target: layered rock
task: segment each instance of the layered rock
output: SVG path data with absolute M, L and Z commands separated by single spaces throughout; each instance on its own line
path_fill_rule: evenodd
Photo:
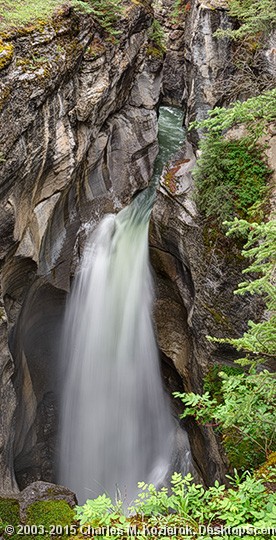
M 150 244 L 151 258 L 156 278 L 157 297 L 155 315 L 158 342 L 164 364 L 165 380 L 170 391 L 202 392 L 204 376 L 214 363 L 232 364 L 237 354 L 230 346 L 210 343 L 206 336 L 225 337 L 238 337 L 246 330 L 248 319 L 257 320 L 262 313 L 263 305 L 261 300 L 237 296 L 233 294 L 242 278 L 242 271 L 246 264 L 242 257 L 238 246 L 219 232 L 212 223 L 203 221 L 196 208 L 193 198 L 194 188 L 192 174 L 195 158 L 191 145 L 186 142 L 186 148 L 180 153 L 161 179 L 151 221 Z M 200 428 L 191 421 L 183 424 L 189 435 L 193 457 L 202 477 L 207 484 L 212 484 L 214 479 L 223 480 L 226 466 L 220 444 L 211 428 Z M 182 410 L 181 404 L 174 404 L 176 414 Z
M 10 353 L 7 348 L 7 334 L 3 340 L 4 347 L 1 357 L 2 378 L 0 392 L 5 392 L 4 404 L 9 401 L 9 411 L 1 422 L 1 436 L 0 491 L 15 489 L 13 463 L 20 488 L 37 479 L 52 481 L 57 417 L 57 395 L 63 382 L 57 378 L 57 360 L 63 310 L 70 280 L 80 256 L 87 223 L 93 226 L 105 212 L 115 212 L 130 201 L 133 195 L 148 184 L 157 150 L 157 124 L 155 107 L 159 98 L 161 62 L 148 63 L 146 54 L 147 30 L 152 18 L 150 7 L 132 4 L 121 22 L 122 34 L 115 45 L 105 37 L 91 16 L 68 11 L 61 12 L 55 22 L 9 37 L 14 47 L 12 62 L 1 71 L 1 154 L 5 160 L 1 164 L 1 235 L 4 239 L 1 245 L 1 277 L 4 306 L 8 318 Z M 2 328 L 5 334 L 7 325 L 4 320 Z M 1 413 L 8 412 L 5 404 Z
M 162 90 L 164 102 L 171 104 L 183 106 L 187 112 L 186 121 L 187 126 L 191 121 L 205 117 L 207 111 L 217 103 L 221 94 L 221 86 L 217 83 L 220 78 L 226 79 L 233 70 L 233 66 L 226 66 L 225 60 L 229 58 L 232 47 L 229 39 L 218 39 L 213 36 L 217 29 L 226 29 L 232 26 L 227 13 L 227 2 L 184 1 L 180 4 L 170 0 L 164 0 L 158 7 L 158 15 L 166 30 L 167 38 L 167 53 L 164 65 L 164 77 Z

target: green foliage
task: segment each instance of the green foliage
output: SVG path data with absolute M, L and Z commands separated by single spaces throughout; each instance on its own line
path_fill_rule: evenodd
M 88 501 L 84 507 L 78 507 L 76 518 L 87 524 L 101 523 L 101 527 L 112 525 L 119 531 L 111 537 L 107 534 L 100 537 L 104 538 L 132 538 L 128 534 L 130 530 L 135 530 L 135 536 L 144 539 L 156 538 L 158 529 L 158 535 L 167 540 L 177 540 L 184 537 L 188 539 L 200 536 L 199 527 L 220 524 L 225 527 L 244 526 L 246 531 L 250 526 L 267 528 L 272 527 L 275 519 L 275 495 L 266 491 L 265 483 L 266 477 L 258 479 L 248 473 L 240 476 L 235 472 L 234 478 L 230 478 L 231 487 L 227 489 L 216 481 L 214 486 L 206 489 L 200 484 L 195 484 L 190 473 L 184 477 L 178 473 L 174 473 L 171 480 L 171 489 L 164 487 L 158 490 L 153 485 L 142 482 L 138 484 L 140 491 L 137 498 L 128 510 L 128 517 L 124 515 L 121 500 L 114 516 L 114 506 L 107 497 L 102 496 L 92 501 Z M 85 509 L 88 503 L 93 509 L 91 516 L 84 519 Z M 211 539 L 207 532 L 203 537 L 209 540 Z M 235 536 L 229 535 L 228 540 L 235 540 Z M 264 540 L 265 536 L 260 535 L 260 539 Z M 110 521 L 110 510 L 113 516 Z
M 110 35 L 114 37 L 120 35 L 121 32 L 116 28 L 122 14 L 122 5 L 121 0 L 70 0 L 72 5 L 77 8 L 93 15 L 103 29 Z
M 175 393 L 174 396 L 180 398 L 185 405 L 185 409 L 181 417 L 182 418 L 192 415 L 204 425 L 211 423 L 218 426 L 223 435 L 223 443 L 232 465 L 241 469 L 251 469 L 262 463 L 268 455 L 274 448 L 276 441 L 274 415 L 276 404 L 276 380 L 274 374 L 265 370 L 257 374 L 250 374 L 228 375 L 224 373 L 219 373 L 222 380 L 221 391 L 223 400 L 222 404 L 216 399 L 211 398 L 208 391 L 201 395 L 192 393 L 186 394 Z M 246 455 L 242 450 L 247 449 Z
M 212 341 L 231 344 L 239 351 L 243 351 L 244 357 L 237 361 L 242 365 L 247 365 L 251 366 L 251 371 L 255 369 L 257 365 L 276 357 L 276 291 L 274 286 L 276 262 L 276 221 L 272 220 L 265 223 L 249 223 L 244 220 L 235 219 L 233 223 L 226 223 L 229 228 L 228 235 L 247 235 L 247 241 L 243 248 L 242 255 L 246 258 L 250 259 L 250 264 L 242 273 L 256 273 L 257 277 L 253 280 L 247 280 L 239 284 L 238 289 L 234 294 L 258 294 L 263 296 L 266 306 L 266 315 L 264 320 L 259 323 L 249 321 L 248 325 L 249 329 L 245 332 L 241 338 L 233 339 L 220 339 L 212 338 Z
M 223 37 L 227 36 L 233 39 L 242 39 L 252 35 L 256 35 L 264 33 L 269 33 L 274 27 L 276 23 L 276 5 L 274 0 L 229 0 L 229 12 L 230 16 L 235 17 L 240 21 L 240 28 L 233 30 L 230 29 L 217 31 L 215 35 L 219 37 Z
M 122 513 L 122 504 L 121 500 L 118 504 L 114 505 L 109 497 L 104 494 L 95 499 L 89 500 L 82 506 L 76 506 L 75 510 L 76 510 L 75 518 L 79 521 L 81 526 L 83 525 L 90 524 L 94 528 L 112 525 L 114 522 L 118 521 L 122 527 L 126 520 Z
M 230 366 L 226 365 L 214 364 L 208 371 L 207 375 L 204 378 L 204 383 L 203 388 L 204 392 L 209 392 L 211 398 L 215 398 L 219 404 L 223 400 L 222 395 L 222 380 L 219 374 L 221 373 L 225 373 L 228 375 L 235 375 L 243 373 L 243 369 L 237 366 Z
M 154 19 L 150 28 L 149 27 L 149 32 L 148 36 L 150 44 L 149 46 L 148 53 L 149 55 L 149 49 L 153 48 L 160 52 L 163 56 L 163 54 L 166 50 L 166 43 L 164 31 L 161 25 L 157 19 Z
M 248 131 L 251 140 L 256 141 L 266 130 L 267 125 L 271 122 L 275 121 L 276 117 L 276 88 L 251 98 L 243 102 L 237 101 L 228 108 L 220 107 L 216 107 L 208 112 L 208 118 L 199 122 L 193 122 L 188 129 L 197 128 L 206 130 L 207 134 L 214 136 L 219 135 L 221 136 L 224 132 L 232 127 L 240 124 L 244 124 Z
M 180 24 L 184 21 L 187 14 L 191 9 L 191 2 L 186 0 L 174 0 L 173 7 L 172 5 L 171 19 L 173 24 Z
M 213 137 L 209 136 L 200 145 L 202 154 L 199 159 L 194 174 L 196 185 L 196 200 L 199 210 L 207 217 L 216 217 L 220 225 L 226 219 L 236 216 L 247 218 L 251 215 L 253 206 L 260 206 L 266 191 L 266 183 L 270 170 L 263 161 L 263 149 L 255 145 L 249 147 L 247 138 L 243 138 L 237 141 L 228 141 L 219 136 Z
M 240 469 L 251 468 L 261 464 L 271 451 L 275 450 L 276 441 L 274 412 L 276 405 L 276 379 L 274 374 L 264 369 L 260 371 L 256 370 L 257 366 L 269 359 L 276 357 L 276 292 L 274 285 L 276 262 L 276 222 L 272 220 L 266 223 L 258 224 L 236 219 L 233 223 L 228 224 L 229 230 L 228 234 L 240 234 L 247 235 L 247 240 L 242 253 L 245 257 L 250 259 L 250 264 L 243 272 L 248 273 L 257 273 L 257 278 L 252 281 L 248 280 L 241 283 L 235 294 L 262 294 L 266 303 L 267 311 L 265 320 L 257 324 L 249 320 L 249 330 L 239 339 L 210 339 L 220 343 L 229 343 L 245 354 L 244 358 L 236 361 L 244 366 L 249 366 L 249 373 L 228 374 L 222 372 L 218 374 L 222 380 L 220 397 L 214 392 L 205 391 L 202 395 L 192 393 L 188 394 L 173 394 L 184 402 L 186 407 L 182 418 L 192 414 L 200 423 L 215 425 L 222 434 L 224 446 L 232 465 Z
M 196 192 L 195 197 L 198 207 L 205 216 L 215 218 L 221 227 L 223 221 L 234 217 L 256 219 L 261 217 L 257 214 L 261 211 L 261 204 L 267 192 L 266 183 L 271 172 L 264 160 L 264 148 L 256 142 L 266 130 L 269 123 L 276 119 L 276 90 L 274 89 L 242 103 L 238 101 L 228 109 L 224 108 L 216 108 L 208 113 L 208 119 L 191 124 L 190 128 L 199 128 L 203 130 L 204 136 L 199 145 L 201 153 L 194 171 L 196 186 Z M 242 123 L 247 134 L 238 140 L 226 140 L 225 131 Z

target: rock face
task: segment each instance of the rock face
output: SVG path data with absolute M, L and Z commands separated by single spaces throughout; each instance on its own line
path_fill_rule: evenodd
M 229 39 L 216 39 L 213 34 L 219 28 L 226 29 L 231 27 L 226 8 L 226 3 L 220 2 L 215 6 L 210 2 L 184 2 L 175 10 L 175 3 L 170 0 L 164 0 L 159 8 L 159 17 L 166 29 L 168 52 L 164 63 L 163 98 L 166 103 L 184 106 L 187 112 L 186 125 L 191 121 L 205 117 L 207 110 L 213 107 L 219 99 L 221 89 L 217 82 L 222 76 L 225 80 L 233 68 L 225 65 L 225 60 L 230 56 L 231 46 Z
M 190 391 L 201 392 L 203 378 L 213 363 L 231 364 L 235 358 L 235 353 L 229 346 L 212 344 L 205 339 L 209 335 L 219 337 L 238 337 L 246 328 L 246 321 L 258 318 L 262 312 L 262 305 L 261 301 L 235 296 L 233 292 L 241 280 L 244 263 L 235 244 L 207 224 L 203 224 L 192 199 L 193 191 L 193 182 L 191 173 L 195 160 L 191 145 L 186 142 L 186 148 L 177 157 L 178 169 L 175 180 L 176 184 L 167 185 L 166 176 L 162 177 L 152 216 L 150 234 L 150 245 L 152 265 L 155 271 L 157 295 L 155 314 L 158 341 L 163 361 L 167 387 L 172 391 Z M 211 484 L 215 479 L 224 480 L 225 465 L 219 445 L 211 428 L 199 428 L 190 421 L 184 425 L 189 435 L 193 456 L 198 469 L 207 484 Z M 175 413 L 181 412 L 181 405 L 175 404 Z M 176 370 L 180 378 L 175 375 Z
M 57 379 L 57 359 L 63 309 L 71 277 L 78 262 L 87 223 L 96 223 L 105 212 L 115 212 L 130 201 L 134 193 L 146 186 L 152 173 L 153 164 L 157 151 L 157 123 L 155 107 L 159 98 L 162 62 L 148 63 L 146 53 L 147 31 L 153 17 L 150 8 L 132 4 L 120 26 L 123 30 L 118 43 L 113 44 L 107 40 L 90 16 L 64 10 L 53 23 L 10 38 L 14 47 L 12 62 L 1 71 L 1 156 L 5 159 L 1 163 L 0 199 L 1 203 L 1 278 L 3 302 L 1 325 L 2 352 L 0 365 L 2 406 L 1 413 L 6 416 L 0 423 L 1 434 L 0 491 L 16 490 L 14 469 L 20 489 L 36 479 L 52 481 L 57 417 L 57 395 L 62 381 Z M 7 330 L 9 330 L 9 351 L 7 347 Z

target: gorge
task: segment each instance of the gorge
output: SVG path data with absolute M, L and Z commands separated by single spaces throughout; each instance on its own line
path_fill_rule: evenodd
M 144 387 L 143 406 L 137 421 L 133 421 L 135 406 L 125 412 L 128 426 L 141 424 L 131 443 L 147 432 L 148 452 L 166 460 L 171 424 L 159 382 L 158 354 L 164 388 L 173 416 L 177 419 L 183 407 L 179 400 L 170 399 L 172 392 L 202 392 L 205 374 L 216 363 L 231 366 L 238 355 L 231 345 L 206 341 L 206 336 L 237 338 L 247 329 L 247 320 L 259 321 L 264 310 L 262 298 L 233 295 L 247 263 L 241 257 L 239 244 L 222 234 L 215 220 L 203 218 L 195 201 L 193 170 L 199 157 L 198 144 L 203 132 L 196 126 L 189 130 L 180 147 L 168 135 L 169 114 L 174 114 L 173 105 L 183 112 L 185 128 L 194 120 L 203 120 L 210 109 L 246 99 L 275 87 L 275 65 L 274 32 L 270 30 L 258 48 L 250 40 L 241 46 L 252 57 L 250 67 L 245 73 L 236 60 L 238 46 L 228 37 L 217 38 L 214 34 L 219 29 L 228 30 L 236 27 L 225 0 L 183 2 L 184 16 L 172 21 L 173 2 L 165 0 L 153 6 L 148 2 L 126 2 L 117 22 L 120 34 L 111 37 L 96 16 L 69 4 L 59 5 L 54 17 L 1 32 L 0 67 L 1 148 L 0 153 L 1 316 L 0 321 L 0 388 L 1 410 L 0 435 L 0 494 L 15 494 L 35 482 L 66 483 L 64 473 L 59 477 L 56 470 L 60 396 L 73 398 L 73 391 L 65 385 L 60 363 L 62 327 L 68 298 L 83 259 L 90 230 L 98 231 L 100 241 L 105 229 L 108 240 L 101 239 L 107 251 L 111 251 L 112 241 L 125 253 L 135 252 L 138 264 L 128 266 L 133 259 L 125 260 L 124 272 L 118 268 L 114 288 L 108 292 L 118 296 L 106 314 L 106 328 L 93 310 L 99 293 L 99 308 L 109 306 L 105 298 L 108 263 L 103 252 L 103 268 L 98 269 L 100 281 L 93 281 L 94 266 L 90 268 L 93 285 L 90 297 L 82 291 L 79 307 L 73 310 L 77 328 L 82 329 L 90 322 L 95 359 L 99 354 L 93 331 L 107 335 L 112 325 L 118 324 L 121 302 L 120 289 L 136 279 L 140 286 L 134 291 L 137 297 L 150 295 L 150 284 L 141 279 L 146 258 L 147 243 L 130 236 L 121 247 L 118 239 L 111 239 L 115 224 L 124 228 L 123 217 L 127 215 L 135 231 L 135 216 L 129 216 L 130 208 L 144 209 L 140 203 L 154 173 L 154 165 L 158 152 L 158 113 L 169 141 L 170 153 L 161 154 L 162 164 L 155 174 L 159 179 L 151 216 L 143 231 L 144 239 L 149 238 L 149 253 L 156 297 L 153 308 L 154 332 L 149 321 L 150 299 L 139 312 L 128 316 L 124 336 L 131 341 L 131 352 L 115 355 L 122 363 L 117 374 L 108 368 L 108 384 L 100 377 L 96 389 L 83 372 L 87 387 L 86 402 L 90 390 L 100 407 L 101 399 L 111 412 L 107 432 L 113 425 L 114 380 L 126 375 L 128 357 L 137 355 L 141 361 L 131 373 L 131 383 L 120 391 L 120 416 L 126 401 L 130 402 Z M 192 417 L 177 421 L 173 467 L 183 472 L 183 456 L 190 444 L 193 474 L 206 486 L 225 479 L 227 461 L 219 438 L 210 425 L 200 425 Z M 276 128 L 270 121 L 265 143 L 264 158 L 272 172 L 269 214 L 274 200 Z M 167 44 L 167 53 L 152 29 L 153 18 L 163 27 Z M 137 468 L 131 486 L 150 468 L 138 453 Z M 68 330 L 64 339 L 70 350 L 63 354 L 68 359 L 78 338 Z M 79 418 L 74 418 L 70 438 L 79 442 Z M 151 374 L 155 384 L 150 385 L 146 369 L 151 353 L 155 367 Z M 140 353 L 135 341 L 139 336 L 139 323 L 142 327 L 139 343 L 152 352 Z M 66 437 L 61 445 L 63 459 L 68 463 Z M 111 461 L 108 443 L 103 439 L 107 461 Z M 99 412 L 93 432 L 104 422 Z M 240 140 L 234 126 L 227 136 Z M 119 483 L 113 465 L 114 479 L 108 476 L 112 485 Z M 105 353 L 107 360 L 112 364 L 114 351 Z M 179 142 L 181 129 L 178 124 L 174 133 Z M 123 429 L 118 439 L 122 445 L 126 434 Z M 85 353 L 79 348 L 78 356 L 85 362 Z M 71 404 L 68 413 L 71 418 L 75 406 Z M 84 444 L 89 450 L 92 434 Z M 79 483 L 83 486 L 84 481 L 77 472 Z M 103 454 L 102 447 L 93 451 Z M 112 349 L 117 349 L 111 337 Z

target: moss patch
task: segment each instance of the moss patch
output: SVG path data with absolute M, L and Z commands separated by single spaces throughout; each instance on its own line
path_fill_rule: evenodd
M 0 498 L 0 536 L 4 533 L 6 525 L 12 525 L 15 527 L 20 523 L 19 505 L 18 501 L 14 499 L 10 499 Z M 7 537 L 11 539 L 11 540 L 16 539 L 17 535 L 13 535 Z M 3 537 L 6 538 L 6 536 Z
M 73 521 L 74 515 L 74 511 L 68 504 L 68 503 L 62 500 L 54 500 L 52 501 L 40 501 L 36 502 L 29 506 L 27 513 L 27 525 L 33 525 L 40 524 L 44 526 L 46 530 L 50 530 L 51 525 L 59 525 L 63 527 L 71 525 Z M 59 535 L 63 538 L 67 537 L 65 533 L 64 535 Z M 37 535 L 36 538 L 40 539 Z M 41 538 L 45 537 L 45 535 L 41 537 Z
M 4 69 L 6 67 L 10 64 L 11 61 L 13 56 L 14 48 L 13 44 L 5 42 L 0 39 L 0 70 Z
M 0 498 L 0 517 L 3 522 L 6 522 L 15 525 L 19 523 L 19 505 L 18 501 L 14 499 L 10 499 Z

